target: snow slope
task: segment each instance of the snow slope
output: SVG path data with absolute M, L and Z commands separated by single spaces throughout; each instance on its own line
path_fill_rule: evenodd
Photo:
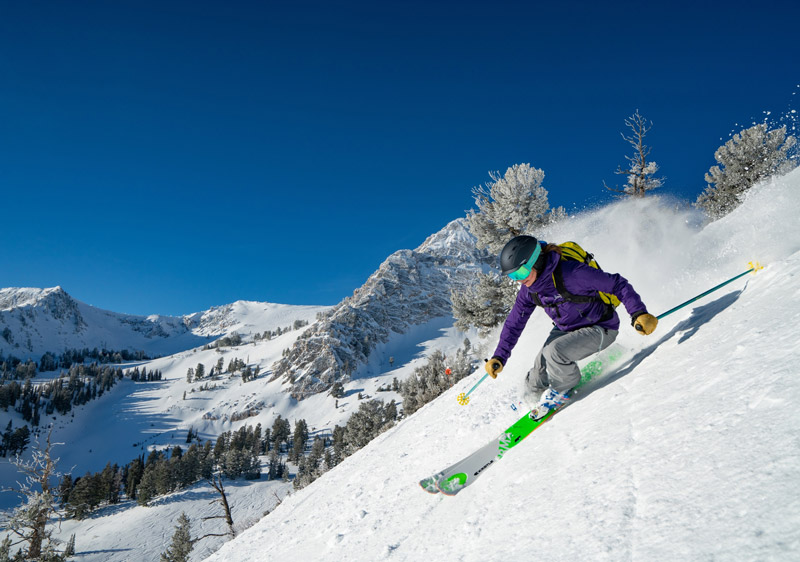
M 624 272 L 656 315 L 748 268 L 747 262 L 757 258 L 767 267 L 662 320 L 656 333 L 645 339 L 632 331 L 624 314 L 619 342 L 630 350 L 621 365 L 577 396 L 572 404 L 486 473 L 478 482 L 454 498 L 425 494 L 416 481 L 448 465 L 494 437 L 519 416 L 508 406 L 518 399 L 521 380 L 550 325 L 540 313 L 533 318 L 499 380 L 483 383 L 467 407 L 459 406 L 454 398 L 477 381 L 479 372 L 382 435 L 307 488 L 289 497 L 272 513 L 207 559 L 213 561 L 527 560 L 797 560 L 800 556 L 800 408 L 800 228 L 800 169 L 791 174 L 753 189 L 744 205 L 724 219 L 700 229 L 696 216 L 662 200 L 626 201 L 583 214 L 541 236 L 550 240 L 575 239 L 594 252 L 605 270 Z
M 264 377 L 243 385 L 239 377 L 218 380 L 219 388 L 196 396 L 189 394 L 186 402 L 180 398 L 183 390 L 194 386 L 185 382 L 185 369 L 201 361 L 216 360 L 217 352 L 197 350 L 147 363 L 148 368 L 161 368 L 166 377 L 165 383 L 126 383 L 110 392 L 115 396 L 89 403 L 73 422 L 59 425 L 58 439 L 70 446 L 57 448 L 60 468 L 65 471 L 74 465 L 73 475 L 83 475 L 87 469 L 101 470 L 107 461 L 117 459 L 122 465 L 149 447 L 182 446 L 189 426 L 201 432 L 201 438 L 215 439 L 221 432 L 259 423 L 269 428 L 278 414 L 290 420 L 305 419 L 313 434 L 331 432 L 336 424 L 343 425 L 359 407 L 358 393 L 388 401 L 399 398 L 396 393 L 375 391 L 396 377 L 403 379 L 435 349 L 457 349 L 464 335 L 437 320 L 402 335 L 395 334 L 384 351 L 404 358 L 402 366 L 369 379 L 361 379 L 345 385 L 345 397 L 337 401 L 326 394 L 313 396 L 298 403 L 283 392 L 288 387 L 277 380 L 267 384 Z M 170 542 L 177 519 L 183 511 L 191 518 L 193 537 L 225 531 L 220 520 L 203 521 L 204 517 L 221 514 L 218 505 L 209 503 L 219 496 L 207 483 L 198 483 L 190 488 L 155 500 L 147 508 L 130 501 L 101 508 L 84 521 L 67 520 L 58 525 L 55 537 L 65 543 L 75 533 L 78 559 L 84 562 L 124 562 L 157 560 Z M 238 532 L 257 522 L 293 489 L 291 483 L 263 479 L 252 481 L 240 480 L 224 482 Z M 290 332 L 272 341 L 224 350 L 225 362 L 248 353 L 250 364 L 269 365 L 301 332 Z M 201 560 L 210 555 L 224 543 L 224 538 L 207 538 L 196 544 L 191 560 Z M 259 415 L 236 422 L 230 422 L 229 415 L 247 404 L 265 403 Z M 376 352 L 374 359 L 387 358 L 385 353 Z M 202 419 L 207 412 L 218 419 Z M 6 481 L 14 480 L 7 474 Z
M 221 433 L 247 424 L 254 425 L 260 421 L 266 427 L 271 426 L 274 416 L 281 412 L 285 417 L 292 404 L 279 384 L 262 385 L 265 371 L 303 331 L 293 330 L 272 339 L 240 346 L 215 349 L 194 348 L 141 364 L 127 364 L 124 369 L 140 366 L 148 371 L 161 371 L 164 378 L 159 382 L 134 382 L 125 377 L 105 395 L 75 408 L 67 415 L 42 416 L 40 429 L 54 423 L 53 441 L 66 444 L 53 452 L 60 458 L 59 469 L 77 476 L 102 470 L 106 463 L 126 464 L 152 446 L 163 447 L 174 445 L 184 446 L 188 429 L 193 428 L 203 440 L 214 439 Z M 297 320 L 313 322 L 317 313 L 325 311 L 328 307 L 276 305 L 269 303 L 239 302 L 199 315 L 198 324 L 208 330 L 241 330 L 242 334 L 283 329 Z M 185 379 L 188 370 L 203 362 L 207 372 L 221 357 L 226 367 L 234 357 L 244 361 L 253 368 L 261 367 L 262 379 L 243 385 L 239 376 L 189 383 Z M 0 458 L 0 483 L 14 482 L 16 471 L 7 458 Z M 0 423 L 4 428 L 10 419 L 16 429 L 24 423 L 19 413 L 10 408 L 7 412 L 0 410 Z M 248 419 L 236 424 L 230 423 L 230 417 L 249 408 L 261 411 L 261 417 Z M 0 493 L 0 508 L 7 508 L 18 503 L 15 494 Z M 212 323 L 201 321 L 215 311 L 229 308 L 224 326 L 218 314 Z M 51 373 L 33 378 L 33 385 L 45 382 L 58 374 Z M 199 391 L 202 385 L 216 385 L 214 391 Z

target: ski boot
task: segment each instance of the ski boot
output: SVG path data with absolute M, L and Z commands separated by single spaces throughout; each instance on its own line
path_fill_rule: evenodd
M 569 392 L 560 393 L 549 387 L 542 395 L 538 403 L 532 409 L 529 415 L 532 420 L 539 420 L 545 417 L 550 411 L 559 409 L 567 403 L 569 399 Z

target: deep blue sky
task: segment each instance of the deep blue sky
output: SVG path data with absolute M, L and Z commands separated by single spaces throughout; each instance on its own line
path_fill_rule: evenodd
M 667 182 L 661 192 L 692 200 L 701 192 L 717 146 L 770 110 L 775 117 L 793 107 L 800 71 L 798 2 L 547 2 L 396 1 L 334 2 L 0 1 L 0 180 L 3 241 L 0 251 L 0 286 L 62 286 L 74 297 L 104 309 L 137 314 L 185 314 L 242 299 L 299 304 L 335 304 L 361 284 L 392 251 L 413 247 L 473 206 L 471 188 L 489 180 L 488 173 L 523 161 L 543 169 L 551 203 L 577 210 L 612 199 L 602 183 L 619 184 L 614 172 L 630 151 L 620 136 L 626 118 L 637 109 L 654 124 L 647 140 Z

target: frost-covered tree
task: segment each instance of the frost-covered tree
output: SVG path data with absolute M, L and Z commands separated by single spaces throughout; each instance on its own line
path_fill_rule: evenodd
M 481 187 L 472 188 L 478 210 L 468 210 L 467 220 L 470 230 L 477 239 L 476 246 L 497 255 L 510 238 L 523 234 L 534 234 L 543 227 L 566 217 L 566 211 L 561 207 L 551 209 L 548 202 L 548 191 L 542 186 L 544 172 L 527 164 L 516 164 L 508 169 L 502 178 L 498 172 L 490 173 L 492 181 Z M 515 285 L 496 275 L 481 275 L 471 289 L 451 291 L 451 300 L 458 327 L 465 330 L 475 325 L 485 332 L 500 322 L 513 303 L 515 292 Z
M 189 517 L 183 511 L 180 516 L 172 538 L 172 543 L 165 552 L 161 554 L 160 562 L 188 562 L 190 553 L 193 547 L 193 542 L 191 538 L 191 522 Z
M 44 448 L 35 447 L 30 460 L 24 461 L 18 458 L 12 462 L 26 478 L 17 490 L 7 489 L 3 490 L 17 492 L 23 496 L 24 503 L 5 516 L 2 527 L 18 540 L 15 544 L 12 540 L 11 546 L 22 545 L 15 559 L 52 562 L 64 560 L 64 556 L 56 548 L 57 543 L 52 537 L 52 531 L 47 526 L 52 516 L 57 512 L 58 506 L 55 491 L 51 487 L 51 480 L 62 476 L 56 470 L 58 459 L 52 459 L 51 429 Z
M 76 535 L 73 533 L 70 537 L 66 546 L 64 550 L 63 557 L 68 558 L 74 556 L 76 552 L 75 547 Z
M 542 227 L 565 217 L 566 213 L 562 207 L 551 209 L 548 202 L 548 191 L 542 186 L 544 172 L 527 164 L 516 164 L 509 168 L 502 178 L 498 172 L 489 173 L 492 181 L 483 186 L 473 188 L 473 194 L 478 210 L 468 210 L 467 219 L 470 230 L 477 238 L 477 248 L 486 248 L 493 253 L 498 253 L 509 239 L 520 234 L 532 234 Z
M 336 381 L 332 386 L 330 391 L 330 395 L 335 398 L 344 398 L 344 387 L 342 382 Z M 390 358 L 390 362 L 394 359 Z
M 401 384 L 400 392 L 403 399 L 403 411 L 405 415 L 410 415 L 454 385 L 472 372 L 472 364 L 469 351 L 465 348 L 461 348 L 456 353 L 454 358 L 450 360 L 439 350 L 435 351 L 429 358 L 426 364 L 415 369 L 413 375 Z
M 463 290 L 451 290 L 451 298 L 453 315 L 456 321 L 455 325 L 458 329 L 466 331 L 472 326 L 478 327 L 482 337 L 487 336 L 490 330 L 504 321 L 516 296 L 518 285 L 506 277 L 493 274 L 478 274 L 478 280 L 476 284 Z
M 708 185 L 706 189 L 698 198 L 695 205 L 703 210 L 713 221 L 726 215 L 741 204 L 744 193 L 756 183 L 771 176 L 786 173 L 796 166 L 795 161 L 789 159 L 789 153 L 796 144 L 796 137 L 786 135 L 786 126 L 770 130 L 764 123 L 743 130 L 715 151 L 715 159 L 719 165 L 714 165 L 704 177 Z
M 644 197 L 646 193 L 663 185 L 663 178 L 658 178 L 653 175 L 659 170 L 656 161 L 647 160 L 652 149 L 643 142 L 645 137 L 652 127 L 652 121 L 648 122 L 637 110 L 634 114 L 626 119 L 625 124 L 631 131 L 630 135 L 621 134 L 622 138 L 632 146 L 634 155 L 625 157 L 628 162 L 627 169 L 619 165 L 615 173 L 627 177 L 626 185 L 622 188 L 612 188 L 604 184 L 606 189 L 629 196 L 638 197 Z
M 378 435 L 393 425 L 393 420 L 387 418 L 383 401 L 373 399 L 360 404 L 359 409 L 350 418 L 345 426 L 344 437 L 348 454 L 350 454 L 363 447 Z

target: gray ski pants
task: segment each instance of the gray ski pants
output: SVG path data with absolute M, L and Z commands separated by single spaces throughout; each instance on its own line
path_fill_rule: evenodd
M 542 349 L 537 356 L 533 367 L 526 376 L 526 385 L 529 392 L 540 392 L 550 387 L 559 392 L 565 392 L 575 387 L 580 381 L 580 370 L 576 362 L 604 349 L 614 342 L 618 334 L 617 330 L 606 329 L 596 326 L 590 326 L 569 332 L 564 332 L 556 328 L 551 331 Z

